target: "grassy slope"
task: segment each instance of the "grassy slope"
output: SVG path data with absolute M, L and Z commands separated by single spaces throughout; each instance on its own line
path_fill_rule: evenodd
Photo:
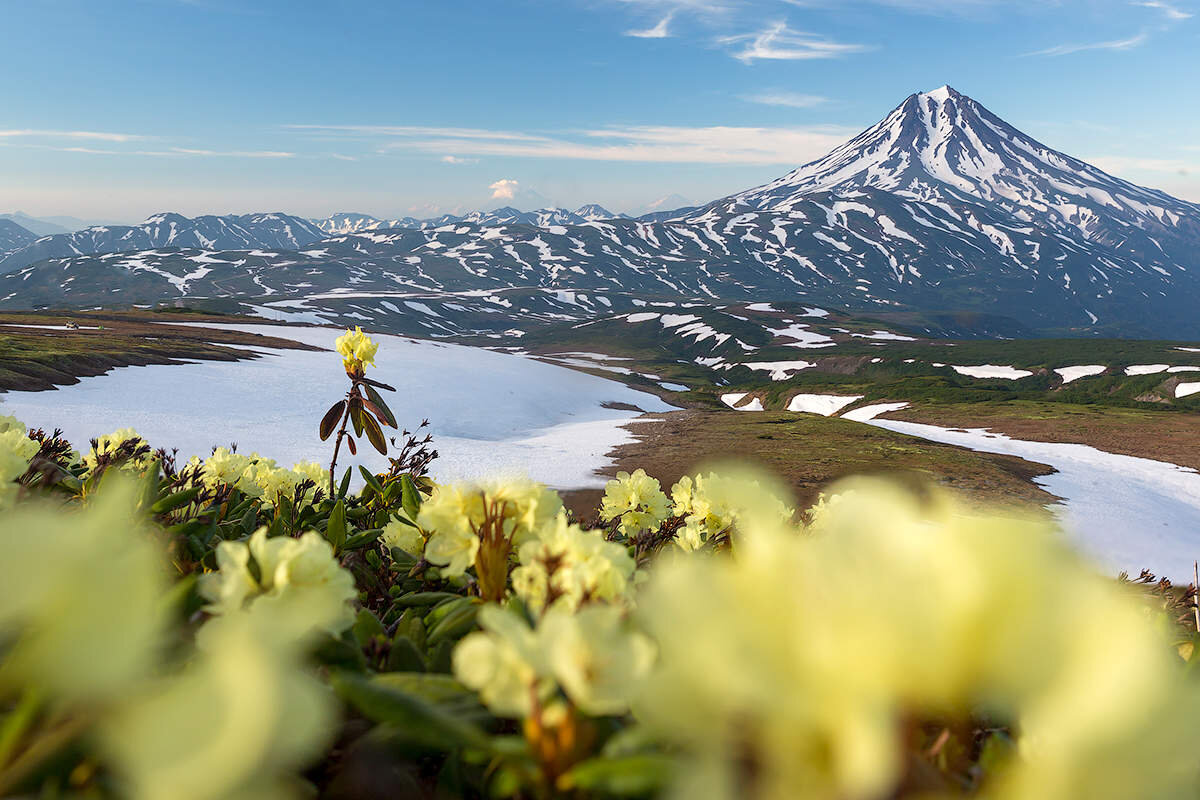
M 169 327 L 163 322 L 238 321 L 234 318 L 200 314 L 139 312 L 121 313 L 85 312 L 69 315 L 0 313 L 0 390 L 44 390 L 75 383 L 82 377 L 102 374 L 115 367 L 171 363 L 181 360 L 201 359 L 226 361 L 256 357 L 254 353 L 238 348 L 238 344 L 278 347 L 304 347 L 286 340 L 200 327 Z M 16 327 L 23 324 L 61 325 L 71 320 L 81 326 L 96 326 L 100 329 L 50 330 Z
M 681 475 L 694 473 L 707 463 L 731 459 L 757 464 L 790 483 L 802 508 L 812 504 L 824 485 L 851 474 L 886 473 L 907 481 L 932 482 L 958 490 L 973 501 L 1025 508 L 1051 502 L 1053 497 L 1030 483 L 1033 477 L 1050 472 L 1048 468 L 1013 457 L 977 453 L 952 446 L 934 443 L 849 421 L 812 415 L 691 410 L 655 416 L 663 421 L 631 424 L 639 439 L 615 450 L 616 464 L 608 472 L 643 468 L 668 489 Z M 578 510 L 594 507 L 600 492 L 573 492 L 568 504 Z

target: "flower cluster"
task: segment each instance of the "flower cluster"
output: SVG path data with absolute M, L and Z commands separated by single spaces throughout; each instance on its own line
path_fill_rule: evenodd
M 533 612 L 540 613 L 548 607 L 562 606 L 573 611 L 583 604 L 596 601 L 614 603 L 625 597 L 631 585 L 636 563 L 622 544 L 606 541 L 600 531 L 584 531 L 578 525 L 568 523 L 565 514 L 560 513 L 555 519 L 542 527 L 534 538 L 529 539 L 518 548 L 519 566 L 513 570 L 511 577 L 514 591 Z
M 156 461 L 156 456 L 144 439 L 132 428 L 123 428 L 97 438 L 93 447 L 83 457 L 83 462 L 89 472 L 95 471 L 103 459 L 119 459 L 121 469 L 136 472 L 141 472 L 149 468 Z
M 168 628 L 173 603 L 162 553 L 134 511 L 139 491 L 132 482 L 108 481 L 83 509 L 70 510 L 27 504 L 0 517 L 0 640 L 6 644 L 0 657 L 0 707 L 5 710 L 6 749 L 19 744 L 19 758 L 0 762 L 0 784 L 17 794 L 27 794 L 15 783 L 34 755 L 84 763 L 71 777 L 92 775 L 99 759 L 105 773 L 103 796 L 216 800 L 232 797 L 289 797 L 291 775 L 323 749 L 334 721 L 332 697 L 305 667 L 300 642 L 273 614 L 241 615 L 212 630 L 202 650 L 183 646 Z M 80 762 L 75 750 L 86 743 L 90 757 Z M 96 786 L 72 794 L 98 795 Z M 39 770 L 53 764 L 35 759 Z M 9 700 L 21 698 L 16 713 Z
M 1181 758 L 1168 742 L 1195 730 L 1200 688 L 1188 682 L 1167 641 L 1146 620 L 1143 607 L 1076 561 L 1054 531 L 1039 523 L 973 515 L 945 499 L 926 506 L 886 485 L 866 485 L 823 509 L 821 531 L 802 537 L 777 530 L 755 530 L 729 559 L 680 559 L 658 565 L 638 616 L 661 650 L 657 666 L 634 707 L 640 720 L 692 757 L 680 776 L 677 795 L 714 798 L 863 797 L 892 796 L 906 775 L 905 752 L 915 724 L 930 723 L 949 731 L 979 713 L 1019 732 L 1019 754 L 996 776 L 988 797 L 1101 798 L 1180 796 L 1195 787 L 1196 762 Z
M 454 652 L 453 672 L 463 684 L 479 692 L 482 700 L 495 715 L 525 719 L 546 712 L 560 716 L 563 709 L 555 707 L 556 692 L 561 689 L 573 705 L 591 715 L 616 715 L 626 712 L 635 687 L 650 667 L 654 650 L 648 640 L 625 623 L 618 608 L 597 604 L 572 613 L 560 608 L 550 609 L 533 628 L 515 614 L 496 606 L 487 606 L 478 615 L 482 631 L 465 636 Z
M 188 465 L 198 469 L 202 483 L 210 488 L 226 485 L 237 489 L 247 495 L 260 498 L 269 506 L 277 507 L 282 499 L 312 502 L 327 478 L 324 468 L 315 462 L 298 461 L 290 470 L 279 466 L 274 460 L 253 453 L 247 456 L 233 452 L 223 447 L 218 447 L 206 460 L 195 458 Z M 298 486 L 307 481 L 309 485 L 301 499 L 295 497 Z
M 336 339 L 335 346 L 338 353 L 342 356 L 345 369 L 347 374 L 361 376 L 364 372 L 365 365 L 375 366 L 374 358 L 378 350 L 379 344 L 362 331 L 361 327 L 357 327 L 352 331 L 347 329 L 346 333 Z
M 421 508 L 416 523 L 428 536 L 424 549 L 424 558 L 441 568 L 445 577 L 460 576 L 473 564 L 481 589 L 481 595 L 490 600 L 501 600 L 506 590 L 510 553 L 556 516 L 562 508 L 561 501 L 556 494 L 542 485 L 528 480 L 512 480 L 478 484 L 438 485 Z
M 27 471 L 30 461 L 38 452 L 40 445 L 28 437 L 25 425 L 13 417 L 0 414 L 0 511 L 11 506 L 18 490 L 16 481 Z
M 684 524 L 675 537 L 676 544 L 685 551 L 693 551 L 749 520 L 770 527 L 789 522 L 795 513 L 780 497 L 781 492 L 768 488 L 761 479 L 735 473 L 725 474 L 710 473 L 706 475 L 685 476 L 672 487 L 673 514 L 682 518 Z
M 353 577 L 334 559 L 331 545 L 316 532 L 308 532 L 298 538 L 284 537 L 268 538 L 266 528 L 260 528 L 245 542 L 223 542 L 216 549 L 217 571 L 200 576 L 199 592 L 209 602 L 206 611 L 219 617 L 266 610 L 276 620 L 287 619 L 299 633 L 313 628 L 322 629 L 336 635 L 353 623 L 354 613 L 351 605 L 357 594 Z
M 669 515 L 670 505 L 667 497 L 661 490 L 659 481 L 647 475 L 643 469 L 637 469 L 633 473 L 619 472 L 614 480 L 608 481 L 601 504 L 600 517 L 606 522 L 618 521 L 618 531 L 627 536 L 634 536 L 642 531 L 657 529 Z

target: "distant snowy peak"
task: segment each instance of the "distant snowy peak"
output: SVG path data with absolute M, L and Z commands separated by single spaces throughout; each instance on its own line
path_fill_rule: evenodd
M 765 185 L 737 194 L 709 206 L 745 205 L 752 210 L 786 212 L 806 196 L 822 192 L 846 193 L 858 189 L 879 189 L 908 199 L 929 203 L 976 200 L 1004 209 L 1020 221 L 1076 230 L 1090 240 L 1116 240 L 1122 236 L 1121 227 L 1128 225 L 1147 231 L 1191 226 L 1192 234 L 1200 236 L 1196 221 L 1200 207 L 1112 176 L 1095 167 L 1050 148 L 1011 126 L 974 100 L 946 85 L 936 90 L 911 95 L 881 121 L 819 160 L 808 163 Z
M 367 231 L 396 228 L 417 228 L 421 226 L 421 221 L 411 217 L 407 217 L 383 220 L 362 213 L 338 212 L 324 219 L 311 220 L 320 230 L 329 235 L 335 235 L 355 233 Z
M 623 218 L 627 215 L 621 214 L 615 214 L 607 209 L 595 203 L 589 203 L 575 210 L 574 215 L 586 221 L 608 220 L 618 218 Z

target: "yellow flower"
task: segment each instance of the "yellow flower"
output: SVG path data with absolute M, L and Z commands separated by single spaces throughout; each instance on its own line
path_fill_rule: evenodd
M 218 447 L 213 452 L 203 463 L 201 470 L 201 479 L 205 486 L 212 488 L 223 484 L 244 490 L 245 484 L 251 481 L 243 481 L 245 474 L 252 462 L 250 458 L 233 452 L 223 447 Z
M 453 670 L 456 678 L 464 685 L 478 692 L 482 701 L 495 715 L 513 718 L 523 718 L 532 715 L 534 695 L 543 702 L 553 690 L 553 682 L 546 679 L 548 670 L 540 642 L 535 632 L 519 617 L 495 605 L 486 605 L 480 610 L 478 618 L 482 631 L 469 634 L 460 641 L 453 653 Z
M 983 796 L 1006 798 L 1107 798 L 1184 796 L 1195 783 L 1189 736 L 1200 708 L 1200 689 L 1188 684 L 1175 656 L 1141 606 L 1067 552 L 1060 533 L 1042 523 L 969 513 L 941 495 L 925 505 L 890 486 L 866 482 L 824 507 L 820 529 L 805 537 L 781 525 L 773 510 L 739 525 L 739 544 L 732 556 L 671 560 L 657 565 L 639 614 L 659 647 L 657 666 L 634 707 L 640 721 L 691 756 L 673 796 L 781 800 L 798 796 L 863 798 L 892 795 L 902 775 L 907 721 L 953 723 L 983 713 L 1020 735 L 1020 757 L 984 787 Z M 753 782 L 745 782 L 745 764 L 754 764 Z
M 316 532 L 309 531 L 297 539 L 289 537 L 267 538 L 267 528 L 260 528 L 245 542 L 222 542 L 215 551 L 219 570 L 200 576 L 199 592 L 209 603 L 205 609 L 215 616 L 235 615 L 247 609 L 265 606 L 281 620 L 286 620 L 300 633 L 316 627 L 337 635 L 353 623 L 354 615 L 352 604 L 357 595 L 354 578 L 334 559 L 331 545 Z M 255 578 L 250 566 L 252 558 L 260 576 Z
M 684 518 L 684 525 L 676 534 L 676 544 L 686 551 L 695 550 L 714 537 L 730 532 L 748 522 L 752 527 L 760 524 L 769 527 L 785 524 L 793 517 L 793 510 L 780 498 L 786 493 L 783 487 L 772 487 L 767 477 L 735 468 L 731 468 L 725 472 L 683 477 L 672 487 L 673 515 Z
M 534 697 L 544 707 L 552 697 L 556 687 L 561 688 L 576 707 L 591 715 L 613 715 L 627 712 L 631 695 L 650 667 L 653 651 L 649 641 L 624 623 L 620 609 L 604 605 L 589 606 L 576 614 L 557 607 L 546 613 L 534 630 L 521 617 L 496 605 L 485 605 L 478 614 L 482 631 L 467 635 L 453 652 L 453 670 L 460 683 L 479 692 L 481 699 L 498 717 L 525 718 L 532 716 Z
M 306 669 L 300 640 L 290 637 L 288 629 L 266 614 L 254 613 L 223 619 L 220 627 L 205 626 L 205 647 L 180 675 L 151 684 L 144 696 L 120 708 L 100 725 L 100 740 L 127 795 L 135 800 L 224 800 L 228 798 L 291 798 L 297 796 L 291 774 L 317 757 L 337 727 L 335 704 L 331 694 Z
M 481 536 L 490 538 L 488 547 L 504 547 L 518 546 L 554 517 L 562 507 L 557 494 L 542 485 L 526 479 L 517 479 L 476 484 L 457 484 L 439 485 L 422 505 L 417 520 L 418 526 L 429 536 L 425 548 L 425 558 L 432 563 L 443 566 L 443 574 L 448 577 L 460 575 L 475 562 L 480 551 Z
M 132 428 L 124 428 L 96 438 L 96 444 L 83 458 L 83 462 L 89 471 L 96 470 L 100 456 L 110 455 L 118 451 L 124 443 L 129 442 L 127 449 L 140 449 L 148 445 L 144 439 Z M 121 464 L 121 470 L 142 471 L 155 462 L 155 454 L 151 451 L 147 451 L 142 455 L 128 460 Z
M 601 518 L 607 522 L 620 518 L 618 529 L 627 536 L 632 536 L 644 530 L 656 530 L 669 515 L 669 501 L 662 491 L 658 480 L 649 476 L 640 468 L 633 473 L 618 472 L 617 477 L 606 484 L 605 494 L 601 503 Z
M 525 542 L 518 551 L 520 565 L 512 573 L 513 590 L 533 612 L 540 613 L 548 605 L 561 604 L 571 611 L 588 601 L 616 601 L 626 593 L 636 565 L 622 544 L 606 541 L 600 531 L 585 532 L 578 525 L 568 524 L 565 513 L 560 513 L 554 520 L 543 527 L 536 537 Z
M 161 558 L 133 511 L 138 493 L 132 483 L 106 487 L 84 509 L 71 513 L 31 504 L 0 514 L 0 640 L 6 644 L 0 663 L 0 694 L 26 686 L 47 689 L 55 698 L 89 701 L 124 695 L 148 675 L 158 656 L 162 640 L 165 583 Z
M 417 558 L 422 557 L 425 547 L 425 540 L 419 529 L 412 525 L 394 518 L 384 527 L 380 538 L 387 549 L 397 548 Z
M 40 444 L 27 436 L 23 425 L 17 422 L 15 426 L 6 427 L 0 434 L 0 511 L 11 506 L 18 493 L 19 487 L 15 482 L 28 470 L 30 461 L 40 448 Z M 0 418 L 0 424 L 13 418 Z
M 546 652 L 546 659 L 550 672 L 574 704 L 586 713 L 595 716 L 624 714 L 629 708 L 630 699 L 652 665 L 654 652 L 651 643 L 645 636 L 630 629 L 617 607 L 603 605 L 590 605 L 574 613 L 558 607 L 551 609 L 540 623 L 538 633 Z
M 347 372 L 361 375 L 365 364 L 375 366 L 374 358 L 377 352 L 379 345 L 363 332 L 357 325 L 353 331 L 347 329 L 345 334 L 337 338 L 335 344 L 337 352 L 343 357 L 344 366 Z

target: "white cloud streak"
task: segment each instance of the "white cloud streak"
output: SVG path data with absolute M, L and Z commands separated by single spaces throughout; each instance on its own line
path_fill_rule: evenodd
M 657 24 L 648 29 L 635 29 L 626 31 L 623 35 L 631 37 L 650 39 L 668 38 L 671 34 L 669 32 L 668 27 L 673 17 L 675 12 L 671 11 L 661 18 Z
M 7 130 L 0 130 L 0 138 L 60 138 L 94 140 L 121 143 L 142 140 L 148 137 L 131 134 L 89 131 L 71 131 L 28 129 L 11 129 Z
M 445 155 L 440 160 L 444 163 L 456 165 L 466 165 L 478 163 L 478 159 L 472 158 L 468 158 L 452 155 Z
M 744 101 L 765 105 L 795 108 L 811 108 L 827 102 L 827 98 L 821 96 L 780 91 L 774 92 L 769 91 L 742 97 Z
M 1182 10 L 1174 6 L 1160 0 L 1144 0 L 1141 2 L 1134 2 L 1133 5 L 1152 9 L 1156 9 L 1160 11 L 1169 19 L 1175 21 L 1180 21 L 1191 18 L 1193 14 Z
M 803 60 L 836 58 L 844 55 L 866 51 L 871 48 L 865 45 L 836 42 L 815 34 L 791 29 L 785 22 L 775 22 L 759 32 L 720 37 L 718 43 L 724 45 L 741 45 L 731 56 L 748 64 L 756 60 Z
M 361 137 L 364 131 L 375 131 L 377 152 L 416 152 L 468 158 L 487 156 L 652 163 L 754 164 L 759 165 L 797 164 L 821 156 L 857 133 L 858 129 L 829 126 L 767 128 L 722 126 L 700 127 L 659 126 L 614 127 L 543 135 L 499 130 L 413 127 L 347 126 L 291 126 L 296 129 Z
M 1087 51 L 1103 50 L 1114 51 L 1127 51 L 1138 47 L 1148 42 L 1149 36 L 1145 31 L 1135 36 L 1124 39 L 1084 44 L 1065 44 L 1024 54 L 1028 56 L 1038 56 L 1057 57 Z

